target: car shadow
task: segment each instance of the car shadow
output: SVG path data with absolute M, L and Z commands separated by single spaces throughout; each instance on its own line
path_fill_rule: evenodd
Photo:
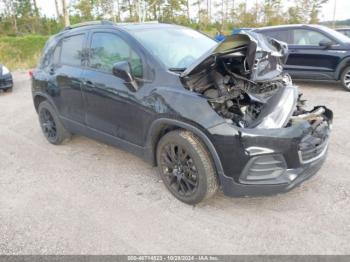
M 0 90 L 0 96 L 4 96 L 9 95 L 14 91 L 8 91 L 6 92 L 2 90 Z

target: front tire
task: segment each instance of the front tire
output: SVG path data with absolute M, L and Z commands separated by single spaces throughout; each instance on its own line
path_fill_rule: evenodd
M 342 75 L 341 76 L 341 81 L 344 88 L 348 91 L 350 91 L 350 66 L 348 67 L 346 67 L 343 71 Z
M 214 195 L 218 188 L 218 184 L 216 172 L 208 151 L 200 139 L 190 132 L 182 130 L 176 130 L 168 133 L 162 137 L 158 144 L 157 151 L 157 162 L 160 175 L 166 187 L 176 198 L 185 203 L 194 205 Z
M 61 144 L 66 140 L 70 139 L 71 135 L 64 127 L 61 122 L 55 110 L 49 102 L 45 101 L 44 101 L 39 104 L 38 111 L 40 125 L 46 139 L 51 143 L 57 145 Z

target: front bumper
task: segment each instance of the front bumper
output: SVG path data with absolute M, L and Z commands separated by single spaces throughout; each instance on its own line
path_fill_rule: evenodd
M 325 154 L 316 161 L 310 163 L 306 165 L 301 166 L 298 168 L 288 170 L 289 173 L 297 175 L 295 179 L 289 183 L 273 184 L 244 184 L 235 182 L 231 177 L 225 176 L 223 173 L 220 178 L 223 191 L 225 195 L 234 197 L 251 196 L 271 195 L 281 193 L 287 192 L 289 191 L 311 177 L 316 174 L 321 167 L 325 160 L 327 154 Z
M 313 176 L 320 169 L 326 158 L 331 124 L 333 116 L 331 111 L 326 109 L 325 117 L 327 120 L 322 131 L 322 141 L 318 140 L 314 144 L 314 139 L 313 135 L 315 131 L 312 126 L 308 121 L 301 121 L 286 128 L 274 129 L 242 129 L 234 136 L 223 135 L 224 127 L 215 127 L 210 130 L 213 134 L 214 144 L 219 154 L 223 168 L 222 172 L 218 172 L 222 188 L 225 195 L 236 197 L 245 196 L 250 196 L 269 195 L 286 192 L 299 185 L 304 181 Z M 252 173 L 255 178 L 259 172 L 253 164 L 254 160 L 261 158 L 264 162 L 269 164 L 274 161 L 267 162 L 268 157 L 278 157 L 283 160 L 281 166 L 276 167 L 276 171 L 283 171 L 274 176 L 269 174 L 269 169 L 263 170 L 265 176 L 269 178 L 264 180 L 246 180 L 247 174 Z M 225 134 L 229 133 L 226 129 Z
M 13 81 L 12 76 L 11 74 L 8 74 L 4 75 L 0 75 L 0 89 L 11 89 L 13 86 Z

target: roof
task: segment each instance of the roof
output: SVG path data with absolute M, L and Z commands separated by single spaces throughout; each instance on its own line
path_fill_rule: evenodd
M 178 27 L 180 28 L 181 26 L 173 24 L 157 23 L 151 23 L 147 22 L 145 23 L 141 23 L 123 24 L 116 24 L 117 27 L 124 29 L 127 31 L 132 31 L 150 29 L 162 29 Z
M 75 24 L 67 27 L 62 30 L 61 32 L 69 31 L 75 29 L 79 30 L 80 29 L 85 28 L 98 27 L 100 26 L 115 27 L 123 29 L 126 31 L 142 30 L 154 28 L 159 29 L 179 27 L 182 27 L 177 25 L 171 24 L 158 23 L 157 21 L 152 21 L 141 23 L 114 23 L 110 21 L 106 20 L 101 20 L 97 21 L 92 21 Z
M 297 27 L 305 27 L 322 28 L 325 26 L 314 24 L 289 24 L 285 25 L 281 25 L 273 26 L 263 27 L 255 29 L 256 31 L 265 30 L 285 29 Z

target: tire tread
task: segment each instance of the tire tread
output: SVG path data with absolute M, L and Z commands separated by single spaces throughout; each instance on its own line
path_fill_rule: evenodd
M 61 122 L 56 111 L 50 103 L 46 100 L 44 100 L 39 104 L 38 109 L 39 114 L 42 109 L 45 108 L 50 112 L 56 124 L 57 134 L 57 139 L 54 141 L 47 140 L 51 143 L 55 145 L 58 145 L 70 140 L 71 136 L 71 135 L 66 129 Z

